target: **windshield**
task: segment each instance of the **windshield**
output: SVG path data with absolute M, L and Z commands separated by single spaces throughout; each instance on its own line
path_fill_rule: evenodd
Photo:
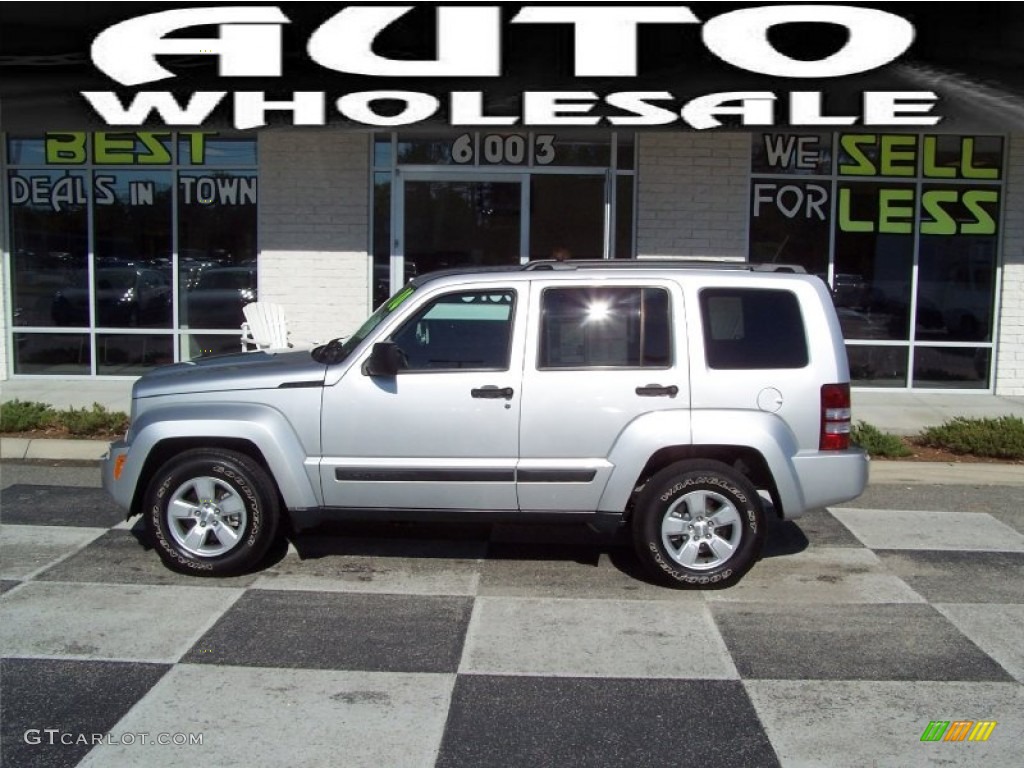
M 393 312 L 410 297 L 416 289 L 415 285 L 409 284 L 380 306 L 362 325 L 353 335 L 347 338 L 335 339 L 323 346 L 316 348 L 313 352 L 314 359 L 323 363 L 332 364 L 340 362 L 347 358 L 356 347 Z

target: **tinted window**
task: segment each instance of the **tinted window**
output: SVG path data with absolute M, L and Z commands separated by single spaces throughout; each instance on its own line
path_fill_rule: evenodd
M 407 356 L 407 370 L 468 369 L 507 369 L 509 364 L 514 298 L 513 292 L 497 290 L 486 292 L 465 292 L 445 295 L 431 302 L 406 323 L 392 338 Z
M 803 323 L 797 298 L 790 291 L 747 289 L 709 289 L 701 291 L 700 300 L 704 331 L 707 365 L 714 369 L 751 369 L 802 368 L 808 364 L 808 353 Z
M 671 365 L 671 341 L 668 293 L 660 288 L 619 287 L 615 288 L 548 288 L 542 294 L 541 342 L 538 368 L 619 367 L 666 367 Z

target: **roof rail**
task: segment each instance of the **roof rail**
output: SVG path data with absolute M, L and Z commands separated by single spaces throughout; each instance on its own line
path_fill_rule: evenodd
M 806 274 L 805 267 L 796 264 L 762 263 L 684 259 L 574 259 L 569 261 L 545 260 L 532 261 L 521 267 L 525 271 L 537 271 L 546 270 L 559 271 L 586 268 L 619 269 L 697 269 L 772 272 Z

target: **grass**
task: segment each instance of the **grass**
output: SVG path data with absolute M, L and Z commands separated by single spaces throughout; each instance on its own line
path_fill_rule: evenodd
M 47 404 L 29 401 L 13 400 L 0 404 L 0 432 L 9 433 L 16 433 L 45 431 L 79 437 L 108 437 L 122 434 L 127 427 L 129 420 L 128 414 L 118 411 L 109 411 L 103 406 L 95 402 L 91 408 L 70 408 L 58 410 Z

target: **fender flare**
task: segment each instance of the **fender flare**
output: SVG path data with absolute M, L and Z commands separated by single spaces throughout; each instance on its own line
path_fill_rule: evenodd
M 283 414 L 268 405 L 241 403 L 205 403 L 162 407 L 145 412 L 131 426 L 130 460 L 126 462 L 123 480 L 134 489 L 140 481 L 149 482 L 140 476 L 151 453 L 159 444 L 171 439 L 194 439 L 200 448 L 203 439 L 220 438 L 245 441 L 254 445 L 261 453 L 288 509 L 320 507 L 322 503 L 317 465 L 308 465 L 306 452 L 293 428 Z M 138 487 L 136 494 L 145 490 Z

